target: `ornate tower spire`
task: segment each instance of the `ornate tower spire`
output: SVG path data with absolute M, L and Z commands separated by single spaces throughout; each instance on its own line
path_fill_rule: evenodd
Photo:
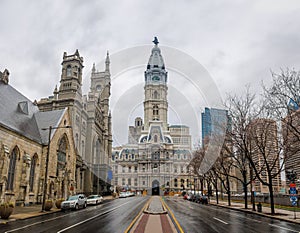
M 145 73 L 145 86 L 144 91 L 145 89 L 144 112 L 144 120 L 145 130 L 147 130 L 150 125 L 150 122 L 155 121 L 162 122 L 162 125 L 165 131 L 168 125 L 167 120 L 168 109 L 167 94 L 168 87 L 167 86 L 167 72 L 165 69 L 164 61 L 161 52 L 160 48 L 158 46 L 158 40 L 156 36 L 153 41 L 154 47 L 152 48 L 150 57 L 147 66 Z
M 96 71 L 95 67 L 95 63 L 93 63 L 92 72 L 93 75 Z
M 107 53 L 105 63 L 106 66 L 105 71 L 108 71 L 109 72 L 110 59 L 109 56 L 109 51 L 107 51 Z
M 68 55 L 65 51 L 63 55 L 63 60 L 61 64 L 62 66 L 62 71 L 60 84 L 59 91 L 59 99 L 68 99 L 75 98 L 76 95 L 80 100 L 81 98 L 82 75 L 83 65 L 83 57 L 81 57 L 78 50 L 76 50 L 74 54 Z

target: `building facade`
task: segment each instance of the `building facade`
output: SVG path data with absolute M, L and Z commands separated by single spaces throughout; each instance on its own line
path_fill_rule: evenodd
M 91 73 L 91 81 L 90 90 L 87 95 L 82 95 L 82 83 L 83 59 L 77 49 L 74 54 L 69 55 L 65 52 L 63 56 L 60 84 L 59 88 L 55 87 L 53 95 L 47 98 L 43 98 L 37 103 L 40 110 L 45 112 L 60 109 L 67 108 L 69 112 L 74 139 L 77 157 L 76 182 L 79 191 L 86 193 L 99 193 L 108 192 L 110 188 L 111 174 L 111 170 L 109 164 L 109 159 L 112 152 L 111 117 L 109 109 L 110 85 L 111 86 L 109 65 L 110 66 L 109 54 L 107 53 L 105 64 L 105 70 L 102 72 L 97 71 L 94 64 Z
M 297 107 L 295 107 L 289 111 L 288 115 L 282 120 L 282 126 L 284 142 L 284 149 L 285 169 L 285 173 L 290 172 L 296 173 L 296 176 L 294 181 L 290 180 L 287 179 L 287 186 L 288 185 L 292 182 L 296 183 L 298 188 L 300 185 L 300 179 L 299 181 L 300 173 L 300 139 L 299 141 L 300 135 L 300 108 L 299 110 L 300 100 L 297 105 Z M 286 177 L 287 178 L 287 174 Z
M 191 159 L 191 136 L 189 131 L 189 127 L 182 125 L 176 125 L 170 126 L 168 123 L 168 87 L 167 83 L 168 79 L 168 73 L 165 67 L 164 61 L 157 40 L 154 40 L 154 45 L 144 75 L 145 82 L 144 89 L 144 100 L 143 104 L 144 110 L 144 122 L 141 117 L 136 117 L 134 126 L 129 126 L 128 137 L 128 144 L 114 149 L 111 161 L 114 179 L 113 183 L 116 188 L 118 186 L 124 189 L 147 190 L 148 194 L 159 195 L 172 190 L 177 191 L 190 188 L 192 175 L 188 168 L 189 163 Z
M 202 146 L 203 146 L 208 142 L 210 137 L 219 133 L 223 133 L 224 130 L 225 132 L 226 127 L 230 127 L 230 120 L 228 116 L 228 111 L 223 109 L 210 108 L 206 107 L 205 106 L 204 112 L 201 113 L 201 117 L 202 137 Z
M 274 193 L 279 193 L 281 188 L 281 178 L 280 171 L 281 173 L 280 156 L 280 148 L 278 147 L 279 143 L 278 140 L 277 125 L 275 120 L 267 119 L 260 118 L 252 121 L 249 125 L 247 132 L 247 136 L 249 144 L 249 149 L 251 154 L 252 160 L 255 164 L 255 168 L 258 172 L 262 180 L 266 183 L 270 183 L 270 178 L 268 173 L 268 169 L 270 171 L 270 175 L 272 179 L 272 185 Z M 252 190 L 261 193 L 269 193 L 269 188 L 256 178 L 254 172 L 252 172 L 254 181 L 253 180 L 252 186 L 254 186 Z M 251 171 L 248 172 L 251 174 Z
M 41 112 L 35 103 L 33 103 L 19 92 L 9 85 L 9 73 L 6 69 L 4 72 L 0 72 L 0 104 L 1 108 L 0 127 L 0 202 L 12 202 L 17 205 L 26 205 L 36 203 L 41 203 L 44 191 L 46 191 L 46 198 L 65 198 L 77 191 L 75 179 L 76 175 L 76 155 L 73 134 L 69 127 L 71 123 L 69 112 L 65 109 L 56 110 L 45 112 Z M 46 178 L 47 190 L 45 186 L 45 170 L 48 166 L 48 174 Z M 49 152 L 49 163 L 46 163 L 46 157 Z M 53 127 L 50 135 L 50 126 Z

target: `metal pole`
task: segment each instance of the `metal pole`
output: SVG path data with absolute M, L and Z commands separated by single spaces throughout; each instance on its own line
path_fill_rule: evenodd
M 42 212 L 46 211 L 45 210 L 45 205 L 47 189 L 47 185 L 48 169 L 49 158 L 50 150 L 50 144 L 51 136 L 52 126 L 49 126 L 48 144 L 47 154 L 46 158 L 45 171 L 44 186 L 43 195 L 42 208 Z

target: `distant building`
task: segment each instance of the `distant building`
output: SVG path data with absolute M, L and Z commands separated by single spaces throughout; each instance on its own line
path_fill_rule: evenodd
M 163 58 L 156 39 L 155 44 L 152 50 L 144 75 L 145 82 L 144 91 L 144 122 L 141 117 L 136 117 L 134 126 L 129 126 L 128 144 L 114 149 L 111 162 L 113 170 L 114 181 L 114 185 L 127 189 L 143 190 L 147 190 L 148 194 L 161 195 L 165 192 L 191 189 L 191 183 L 192 175 L 188 168 L 188 165 L 191 159 L 191 137 L 188 126 L 178 125 L 169 126 L 167 117 L 168 115 L 168 101 L 167 96 L 168 88 L 167 84 L 168 76 Z
M 285 171 L 291 171 L 293 170 L 297 175 L 295 181 L 298 188 L 300 185 L 299 179 L 300 177 L 300 139 L 299 141 L 300 135 L 300 109 L 296 110 L 294 110 L 289 112 L 289 113 L 282 121 L 282 127 L 284 142 L 284 147 L 285 167 Z M 287 180 L 287 184 L 288 184 L 292 181 Z
M 66 108 L 45 112 L 41 112 L 35 104 L 11 86 L 9 84 L 9 73 L 6 69 L 4 72 L 0 72 L 0 109 L 1 113 L 0 122 L 0 203 L 8 201 L 15 203 L 17 205 L 41 203 L 43 198 L 45 175 L 45 169 L 48 165 L 46 199 L 55 197 L 66 198 L 77 191 L 76 174 L 76 154 L 72 130 L 65 127 L 71 125 L 71 121 L 69 113 Z M 48 151 L 48 144 L 50 147 L 49 155 L 50 155 L 49 163 L 46 165 L 46 158 Z M 49 126 L 60 129 L 53 129 L 51 133 L 49 142 Z
M 269 178 L 266 167 L 268 166 L 272 171 L 271 172 L 272 176 L 274 176 L 272 180 L 273 187 L 273 191 L 276 193 L 280 192 L 281 186 L 280 163 L 280 150 L 278 147 L 278 142 L 277 125 L 275 120 L 267 119 L 260 118 L 255 120 L 250 123 L 248 128 L 247 135 L 249 146 L 248 144 L 251 153 L 252 159 L 254 163 L 256 168 L 260 173 L 260 177 L 267 183 L 269 183 Z M 265 193 L 269 193 L 268 186 L 262 184 L 262 182 L 257 179 L 256 178 L 254 184 L 256 192 Z M 253 171 L 253 177 L 255 178 L 255 174 Z
M 207 141 L 212 136 L 219 133 L 225 133 L 225 126 L 231 125 L 230 124 L 227 110 L 212 108 L 205 107 L 204 111 L 201 115 L 202 135 L 202 146 L 204 146 Z

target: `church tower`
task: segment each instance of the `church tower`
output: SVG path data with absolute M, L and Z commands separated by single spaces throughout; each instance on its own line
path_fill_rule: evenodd
M 82 94 L 81 88 L 82 84 L 82 71 L 84 66 L 83 65 L 83 59 L 80 55 L 77 49 L 76 51 L 73 55 L 69 55 L 65 52 L 63 56 L 62 69 L 61 79 L 60 83 L 61 82 L 59 90 L 59 99 L 76 99 L 76 97 L 81 100 Z
M 168 121 L 167 117 L 168 113 L 168 108 L 167 93 L 168 89 L 167 84 L 167 71 L 165 70 L 165 66 L 161 52 L 160 48 L 158 46 L 158 40 L 155 36 L 154 42 L 153 40 L 154 45 L 147 65 L 147 68 L 144 74 L 145 78 L 144 95 L 145 93 L 144 106 L 144 129 L 148 130 L 151 122 L 157 121 L 162 122 L 163 131 L 167 131 Z

